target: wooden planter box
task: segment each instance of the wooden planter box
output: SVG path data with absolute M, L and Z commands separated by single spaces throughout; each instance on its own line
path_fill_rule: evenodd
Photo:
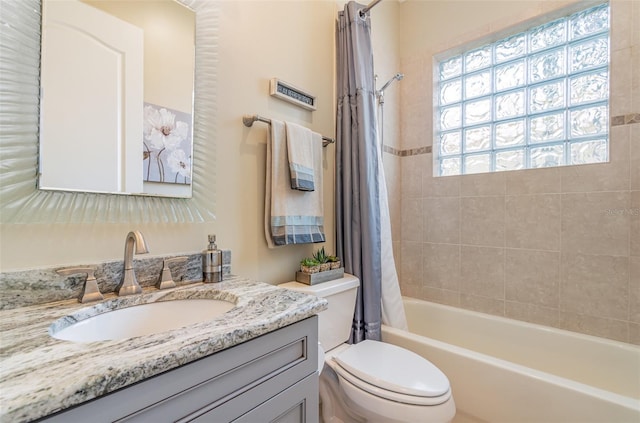
M 305 273 L 300 271 L 296 272 L 296 281 L 310 285 L 314 285 L 320 283 L 344 277 L 344 266 L 339 268 L 315 273 Z

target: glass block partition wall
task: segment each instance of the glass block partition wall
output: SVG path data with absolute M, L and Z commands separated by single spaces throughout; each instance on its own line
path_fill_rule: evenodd
M 435 106 L 434 176 L 454 175 L 604 162 L 608 161 L 609 39 L 609 4 L 602 4 L 544 24 L 486 45 L 442 58 L 437 65 Z

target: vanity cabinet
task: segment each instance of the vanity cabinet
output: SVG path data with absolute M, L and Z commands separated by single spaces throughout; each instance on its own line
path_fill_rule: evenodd
M 47 422 L 209 422 L 213 423 L 234 422 L 254 423 L 273 422 L 289 423 L 294 422 L 316 423 L 318 419 L 317 330 L 317 315 L 306 319 L 137 383 L 41 420 Z M 117 356 L 104 358 L 117 362 Z M 169 356 L 165 360 L 174 360 L 180 358 Z

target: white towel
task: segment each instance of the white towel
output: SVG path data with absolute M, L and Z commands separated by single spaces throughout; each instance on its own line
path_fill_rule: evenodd
M 314 154 L 317 141 L 312 140 L 312 131 L 304 126 L 289 122 L 285 122 L 288 158 L 290 174 L 291 188 L 302 191 L 314 191 Z
M 312 139 L 316 144 L 314 156 L 315 191 L 307 192 L 291 189 L 288 168 L 285 126 L 283 122 L 272 119 L 271 126 L 267 142 L 266 185 L 265 190 L 265 235 L 269 248 L 290 244 L 325 242 L 323 221 L 322 156 L 322 137 L 318 134 L 312 132 Z

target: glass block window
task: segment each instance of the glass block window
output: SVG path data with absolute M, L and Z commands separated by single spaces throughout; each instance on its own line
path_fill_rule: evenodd
M 444 58 L 437 65 L 435 106 L 436 124 L 434 146 L 434 176 L 442 176 L 604 162 L 608 161 L 609 81 L 609 5 L 602 4 L 547 23 L 483 46 Z

